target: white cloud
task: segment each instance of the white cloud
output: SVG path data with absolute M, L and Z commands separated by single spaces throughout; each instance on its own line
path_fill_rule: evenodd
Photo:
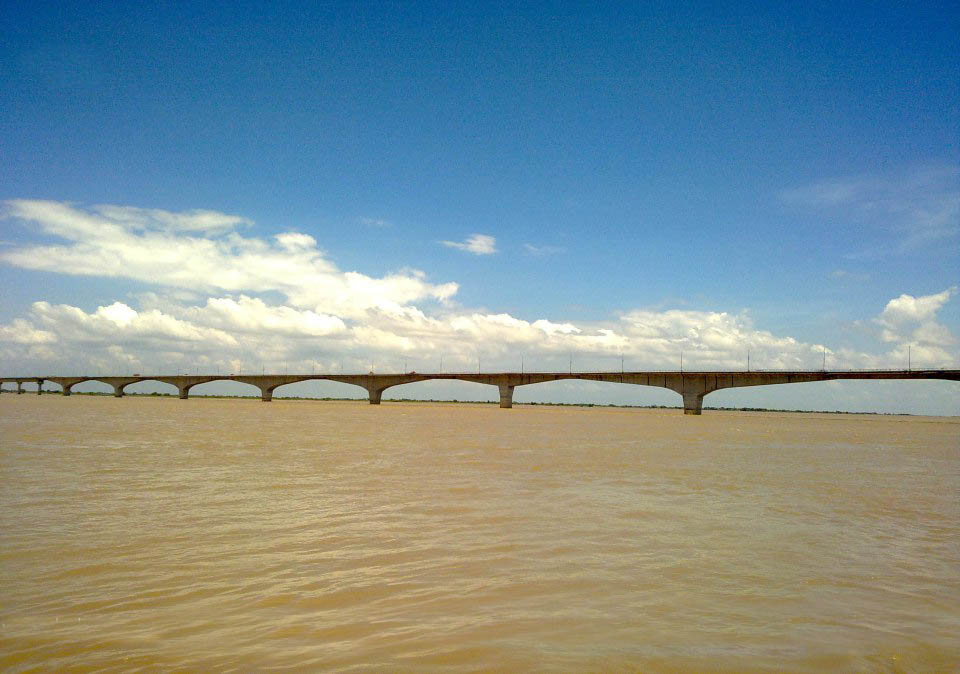
M 749 350 L 753 367 L 772 369 L 810 369 L 818 363 L 824 349 L 823 345 L 800 342 L 791 337 L 778 337 L 768 331 L 756 330 L 746 313 L 734 315 L 724 312 L 711 312 L 676 310 L 659 311 L 637 310 L 625 314 L 622 319 L 626 327 L 625 331 L 632 341 L 642 343 L 647 350 L 660 354 L 671 362 L 678 362 L 681 350 L 684 355 L 684 360 L 691 368 L 716 369 L 744 368 Z
M 548 256 L 558 254 L 565 253 L 566 249 L 562 247 L 552 246 L 540 246 L 528 243 L 523 244 L 526 251 L 531 255 L 539 257 Z
M 115 343 L 135 345 L 142 339 L 175 347 L 178 343 L 189 342 L 208 344 L 214 348 L 237 345 L 237 339 L 227 332 L 184 321 L 156 310 L 138 311 L 118 301 L 107 307 L 99 307 L 94 313 L 87 313 L 78 308 L 67 305 L 54 305 L 41 301 L 33 304 L 31 308 L 31 318 L 44 327 L 57 334 L 64 340 Z
M 456 283 L 429 284 L 422 273 L 406 271 L 376 279 L 357 272 L 343 272 L 325 257 L 313 237 L 303 233 L 289 232 L 276 235 L 272 241 L 245 237 L 225 227 L 250 222 L 242 218 L 208 211 L 173 213 L 115 206 L 99 206 L 92 213 L 67 204 L 45 201 L 14 200 L 6 202 L 6 217 L 35 223 L 45 233 L 65 239 L 67 243 L 16 247 L 0 252 L 0 260 L 24 268 L 79 275 L 126 278 L 194 292 L 281 292 L 293 306 L 344 316 L 362 316 L 370 309 L 398 306 L 427 299 L 447 301 L 459 290 Z
M 139 316 L 137 312 L 125 304 L 117 302 L 107 307 L 102 307 L 98 309 L 97 314 L 111 321 L 120 327 L 124 327 L 128 326 L 136 320 Z
M 0 325 L 0 343 L 5 343 L 23 345 L 37 345 L 52 344 L 58 341 L 57 335 L 53 332 L 38 329 L 30 322 L 21 318 L 13 319 L 10 325 Z
M 463 242 L 443 241 L 439 242 L 446 246 L 472 253 L 478 255 L 485 255 L 497 253 L 495 237 L 487 235 L 474 233 Z
M 360 223 L 368 226 L 384 228 L 393 226 L 391 222 L 382 218 L 362 217 L 358 219 Z
M 742 368 L 746 349 L 752 349 L 754 362 L 762 367 L 805 368 L 818 362 L 822 347 L 754 329 L 744 315 L 710 312 L 637 310 L 610 324 L 558 323 L 543 319 L 531 322 L 503 313 L 467 312 L 430 316 L 413 306 L 398 311 L 370 312 L 362 322 L 286 306 L 271 306 L 260 299 L 246 296 L 209 298 L 203 305 L 187 306 L 172 298 L 148 292 L 140 297 L 140 311 L 118 301 L 89 313 L 75 307 L 36 302 L 26 319 L 0 329 L 0 337 L 18 335 L 16 342 L 27 346 L 60 340 L 64 353 L 101 351 L 109 360 L 112 347 L 121 346 L 127 358 L 136 356 L 147 362 L 158 360 L 157 353 L 176 354 L 206 362 L 235 362 L 239 360 L 299 362 L 311 360 L 318 353 L 339 354 L 338 360 L 353 363 L 390 362 L 398 353 L 427 358 L 442 354 L 451 366 L 471 364 L 481 352 L 489 368 L 509 367 L 518 353 L 526 354 L 528 364 L 540 363 L 542 369 L 556 369 L 575 353 L 580 367 L 597 368 L 624 353 L 633 368 L 669 369 L 677 366 L 681 350 L 688 366 L 709 369 Z
M 123 227 L 139 230 L 216 233 L 233 229 L 241 225 L 251 225 L 252 221 L 242 217 L 225 214 L 210 210 L 197 209 L 181 212 L 174 212 L 158 209 L 145 209 L 127 206 L 105 205 L 98 205 L 92 208 L 97 213 Z
M 957 287 L 951 287 L 939 293 L 919 297 L 903 294 L 896 298 L 889 301 L 878 319 L 881 324 L 893 328 L 909 322 L 923 322 L 933 320 L 941 307 L 953 296 L 957 293 Z
M 784 191 L 780 197 L 786 203 L 818 209 L 842 220 L 871 227 L 877 231 L 896 235 L 899 241 L 896 248 L 907 250 L 928 246 L 960 234 L 960 165 L 941 165 L 914 167 L 897 175 L 844 177 Z M 858 251 L 855 256 L 869 255 L 884 251 L 876 248 L 865 251 Z
M 36 301 L 26 315 L 0 326 L 0 357 L 47 372 L 51 363 L 63 362 L 106 370 L 124 368 L 219 366 L 230 371 L 288 366 L 292 370 L 329 369 L 394 371 L 402 355 L 418 370 L 435 369 L 442 355 L 446 369 L 474 370 L 480 357 L 485 370 L 518 369 L 521 355 L 528 369 L 562 370 L 573 354 L 576 369 L 619 369 L 621 353 L 628 369 L 672 369 L 679 366 L 681 351 L 687 369 L 742 369 L 749 350 L 753 368 L 819 369 L 825 350 L 831 367 L 895 367 L 906 363 L 906 348 L 918 367 L 957 363 L 957 339 L 936 315 L 957 293 L 956 287 L 925 296 L 902 295 L 889 301 L 874 321 L 883 347 L 873 354 L 842 347 L 829 349 L 755 327 L 748 313 L 638 308 L 605 322 L 567 321 L 459 308 L 449 301 L 458 290 L 457 283 L 430 284 L 422 271 L 406 268 L 380 278 L 340 270 L 323 254 L 313 236 L 299 232 L 284 232 L 267 241 L 214 227 L 221 219 L 205 214 L 209 228 L 200 231 L 175 217 L 150 215 L 150 221 L 181 224 L 144 227 L 139 209 L 119 208 L 90 212 L 54 202 L 10 202 L 11 215 L 67 240 L 62 244 L 16 246 L 0 254 L 0 259 L 19 266 L 71 274 L 123 277 L 151 283 L 153 289 L 130 300 L 112 302 L 91 311 L 68 305 Z M 120 217 L 133 212 L 133 222 Z
M 291 252 L 296 252 L 307 251 L 317 248 L 317 241 L 311 236 L 303 233 L 291 232 L 279 234 L 274 237 L 278 244 L 284 249 Z
M 830 273 L 830 277 L 834 279 L 848 281 L 864 281 L 869 280 L 870 275 L 866 273 L 853 272 L 843 269 L 837 269 Z
M 947 327 L 937 322 L 937 313 L 958 291 L 958 287 L 952 287 L 938 293 L 919 297 L 903 294 L 889 301 L 879 316 L 873 321 L 881 327 L 881 340 L 895 345 L 889 354 L 890 359 L 901 363 L 909 360 L 923 367 L 943 367 L 956 364 L 958 359 L 957 338 Z
M 341 317 L 319 314 L 311 310 L 299 310 L 285 306 L 269 306 L 263 300 L 242 295 L 236 299 L 228 297 L 209 298 L 204 306 L 186 307 L 170 306 L 178 317 L 189 321 L 193 324 L 222 329 L 234 333 L 285 335 L 289 337 L 312 337 L 327 336 L 345 332 L 347 328 Z

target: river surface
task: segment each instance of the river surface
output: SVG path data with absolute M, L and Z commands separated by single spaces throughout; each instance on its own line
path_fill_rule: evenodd
M 507 671 L 957 671 L 960 667 L 960 418 L 710 412 L 696 418 L 671 410 L 384 403 L 140 398 L 0 395 L 0 669 L 168 670 Z

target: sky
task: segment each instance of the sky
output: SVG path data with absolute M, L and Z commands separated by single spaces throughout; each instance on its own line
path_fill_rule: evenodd
M 0 16 L 0 369 L 4 375 L 158 372 L 334 372 L 679 369 L 774 369 L 960 367 L 960 12 L 954 2 L 855 3 L 290 2 L 280 3 L 2 3 Z M 720 391 L 704 404 L 960 415 L 960 383 L 923 382 L 838 382 Z M 519 388 L 515 400 L 680 405 L 676 393 L 641 387 L 578 381 Z M 493 386 L 436 382 L 392 388 L 384 396 L 494 399 Z M 278 390 L 277 395 L 360 395 L 365 391 L 344 385 L 309 383 Z M 258 392 L 221 383 L 203 385 L 207 392 Z

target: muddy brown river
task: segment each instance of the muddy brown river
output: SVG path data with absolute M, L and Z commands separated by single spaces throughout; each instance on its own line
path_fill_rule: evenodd
M 0 395 L 0 669 L 152 670 L 513 671 L 957 671 L 960 660 L 960 418 L 717 412 L 690 418 L 679 411 L 526 406 L 504 411 L 492 405 L 231 400 Z

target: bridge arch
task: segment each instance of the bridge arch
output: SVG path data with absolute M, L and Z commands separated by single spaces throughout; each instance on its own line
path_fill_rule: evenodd
M 484 383 L 456 377 L 446 377 L 442 378 L 428 378 L 417 381 L 397 384 L 388 387 L 382 391 L 384 400 L 395 400 L 414 399 L 421 400 L 447 400 L 461 402 L 494 402 L 498 400 L 498 388 L 496 384 Z
M 357 383 L 344 382 L 320 376 L 311 376 L 295 381 L 279 383 L 270 389 L 272 395 L 285 398 L 304 398 L 321 399 L 325 398 L 338 399 L 353 399 L 362 400 L 365 396 L 366 388 Z M 282 389 L 282 394 L 277 393 Z
M 709 394 L 705 402 L 712 407 L 821 411 L 850 411 L 854 413 L 908 414 L 927 415 L 933 414 L 950 415 L 960 414 L 960 407 L 957 402 L 960 391 L 960 383 L 943 379 L 893 379 L 868 381 L 852 379 L 836 379 L 808 382 L 794 382 L 789 385 L 771 384 L 725 388 Z
M 353 385 L 367 390 L 371 404 L 378 404 L 384 391 L 391 390 L 387 398 L 403 398 L 418 390 L 408 385 L 418 384 L 419 393 L 410 397 L 458 399 L 489 399 L 490 393 L 477 393 L 476 384 L 491 385 L 499 389 L 501 407 L 511 407 L 515 389 L 520 387 L 519 401 L 530 401 L 534 397 L 551 402 L 601 404 L 674 403 L 662 398 L 670 390 L 682 396 L 685 414 L 700 414 L 705 396 L 716 393 L 710 399 L 716 405 L 734 399 L 741 400 L 735 406 L 751 406 L 742 399 L 764 395 L 764 401 L 755 403 L 756 407 L 770 407 L 769 395 L 775 399 L 785 389 L 778 384 L 819 384 L 814 408 L 851 410 L 849 395 L 838 404 L 832 404 L 819 391 L 830 392 L 836 387 L 854 391 L 858 380 L 885 380 L 870 385 L 871 389 L 886 386 L 897 386 L 887 397 L 892 400 L 904 400 L 903 386 L 914 388 L 914 394 L 905 397 L 931 403 L 934 399 L 948 416 L 958 411 L 943 401 L 956 399 L 960 370 L 863 370 L 799 371 L 722 371 L 680 372 L 675 371 L 550 373 L 434 373 L 258 375 L 158 375 L 5 377 L 6 382 L 15 382 L 20 391 L 25 384 L 32 386 L 49 381 L 61 386 L 65 396 L 76 387 L 100 393 L 111 387 L 115 396 L 122 397 L 126 387 L 151 382 L 175 385 L 184 399 L 194 387 L 220 382 L 222 387 L 237 389 L 239 384 L 251 385 L 260 390 L 262 400 L 271 401 L 275 389 L 288 385 L 324 381 L 331 386 Z M 616 383 L 655 388 L 624 395 Z M 788 408 L 811 408 L 811 401 L 791 397 L 792 405 L 773 405 Z M 869 396 L 865 401 L 865 410 L 878 410 L 876 396 Z M 932 380 L 942 380 L 934 385 L 919 384 L 919 380 Z M 879 411 L 903 412 L 902 408 Z M 918 409 L 916 413 L 929 413 L 928 409 Z M 438 388 L 444 393 L 428 393 Z M 465 385 L 474 391 L 464 392 Z M 661 400 L 650 400 L 651 394 Z
M 198 378 L 197 380 L 189 380 L 179 384 L 180 399 L 185 399 L 191 394 L 196 395 L 219 396 L 245 398 L 253 398 L 257 396 L 250 389 L 260 392 L 262 398 L 263 390 L 257 383 L 225 375 Z
M 158 394 L 156 384 L 160 384 L 163 388 L 161 390 L 172 387 L 174 392 L 179 392 L 178 387 L 170 381 L 159 378 L 147 377 L 149 378 L 142 378 L 120 385 L 121 391 L 124 395 L 132 394 L 143 395 Z M 163 395 L 169 395 L 172 393 L 163 393 Z
M 102 379 L 98 377 L 87 377 L 73 380 L 66 385 L 60 384 L 66 395 L 74 392 L 79 393 L 90 393 L 101 394 L 114 393 L 114 386 L 106 380 L 107 378 Z M 76 387 L 85 384 L 97 384 L 93 387 L 87 386 L 81 391 L 77 391 Z
M 637 384 L 632 382 L 606 381 L 581 378 L 574 375 L 553 380 L 532 383 L 516 387 L 514 395 L 516 402 L 523 404 L 537 403 L 600 406 L 616 405 L 629 406 L 655 406 L 678 407 L 677 393 L 668 388 L 656 385 Z
M 35 392 L 39 395 L 45 390 L 50 391 L 42 387 L 49 381 L 45 378 L 39 377 L 11 377 L 0 380 L 0 391 L 4 392 L 8 391 L 21 394 L 27 392 Z M 11 389 L 3 389 L 3 384 L 13 384 L 15 388 Z

